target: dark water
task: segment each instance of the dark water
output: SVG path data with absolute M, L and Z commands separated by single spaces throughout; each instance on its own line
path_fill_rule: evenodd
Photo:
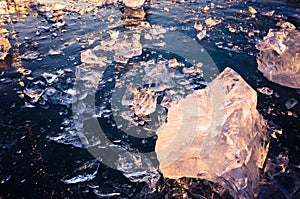
M 13 47 L 5 61 L 1 61 L 0 78 L 1 113 L 0 124 L 1 128 L 0 145 L 0 198 L 96 198 L 97 193 L 119 193 L 111 198 L 177 198 L 183 198 L 186 193 L 191 198 L 229 198 L 230 196 L 219 187 L 211 182 L 193 179 L 183 179 L 179 181 L 159 179 L 157 192 L 149 194 L 145 182 L 131 183 L 121 172 L 108 167 L 100 163 L 96 177 L 91 181 L 69 185 L 65 184 L 60 180 L 70 175 L 78 168 L 88 161 L 94 159 L 87 149 L 51 141 L 50 137 L 69 128 L 70 124 L 63 124 L 66 119 L 72 117 L 72 105 L 51 97 L 44 102 L 31 103 L 35 108 L 24 108 L 25 102 L 30 102 L 30 97 L 21 95 L 25 89 L 44 89 L 49 87 L 41 75 L 46 72 L 59 75 L 59 80 L 50 86 L 61 92 L 73 87 L 75 81 L 76 67 L 80 66 L 80 51 L 98 46 L 99 40 L 91 45 L 87 44 L 89 38 L 97 37 L 99 33 L 109 29 L 117 29 L 121 32 L 125 30 L 123 13 L 124 9 L 121 5 L 99 8 L 98 13 L 94 15 L 90 13 L 80 15 L 74 12 L 66 12 L 63 19 L 67 25 L 57 28 L 53 27 L 53 22 L 34 9 L 29 9 L 24 16 L 20 13 L 10 14 L 10 21 L 2 26 L 10 31 L 10 40 Z M 262 87 L 268 87 L 278 94 L 269 96 L 258 93 L 258 110 L 267 120 L 282 128 L 282 134 L 276 139 L 272 138 L 268 156 L 274 161 L 280 154 L 289 159 L 289 164 L 277 168 L 278 174 L 265 185 L 261 186 L 260 198 L 300 198 L 300 147 L 300 102 L 290 110 L 286 109 L 285 104 L 291 97 L 300 101 L 299 90 L 284 87 L 268 81 L 257 69 L 255 43 L 264 37 L 270 28 L 276 28 L 275 24 L 282 19 L 290 21 L 299 28 L 300 24 L 300 10 L 299 5 L 282 1 L 186 1 L 181 3 L 169 1 L 155 1 L 145 6 L 146 14 L 146 20 L 152 25 L 160 25 L 169 30 L 173 29 L 195 40 L 197 33 L 192 27 L 196 21 L 202 22 L 210 16 L 222 19 L 222 23 L 208 31 L 209 37 L 197 42 L 209 53 L 217 68 L 204 74 L 213 79 L 220 71 L 229 66 L 238 72 L 254 89 Z M 138 141 L 125 138 L 122 142 L 129 142 L 130 146 L 142 150 L 152 150 L 155 143 L 155 134 L 150 136 L 148 144 L 143 145 Z M 36 51 L 40 53 L 38 57 L 31 60 L 26 60 L 19 57 L 28 51 Z M 104 88 L 98 87 L 98 95 L 105 95 L 105 89 L 113 89 L 114 85 L 107 80 Z M 238 46 L 238 51 L 230 51 L 217 47 L 217 42 L 223 42 L 223 47 L 232 47 L 228 43 Z M 258 12 L 255 18 L 251 18 L 248 13 L 248 5 L 257 8 Z M 59 55 L 48 55 L 49 49 L 60 49 L 63 53 Z M 104 70 L 107 75 L 111 75 L 116 68 L 112 64 Z M 30 75 L 24 75 L 16 70 L 21 67 L 32 71 Z M 262 15 L 261 11 L 275 10 L 275 14 L 271 17 Z M 166 52 L 160 52 L 164 57 L 173 56 L 180 59 L 179 55 Z M 212 3 L 216 5 L 207 12 L 203 12 L 203 7 Z M 49 30 L 41 31 L 40 35 L 35 34 L 42 26 L 48 26 Z M 110 135 L 112 140 L 123 139 L 119 132 L 117 136 Z M 142 56 L 131 62 L 139 62 L 148 53 L 144 51 Z M 239 31 L 233 34 L 228 29 L 228 25 Z M 109 16 L 113 13 L 114 23 L 109 23 Z M 101 126 L 105 126 L 109 119 L 99 122 Z M 254 36 L 248 38 L 248 32 L 254 31 Z M 169 12 L 163 12 L 164 7 L 169 7 Z M 196 89 L 203 88 L 200 84 Z

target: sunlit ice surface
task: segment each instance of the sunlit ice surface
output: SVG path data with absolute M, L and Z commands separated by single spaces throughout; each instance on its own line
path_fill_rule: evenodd
M 1 125 L 2 135 L 0 141 L 1 151 L 0 196 L 4 198 L 228 198 L 299 198 L 299 99 L 299 87 L 290 85 L 297 85 L 297 66 L 299 58 L 297 44 L 299 33 L 299 8 L 296 1 L 165 1 L 127 2 L 127 7 L 120 1 L 1 1 L 0 2 L 0 35 L 1 47 L 0 57 Z M 171 165 L 184 158 L 184 152 L 189 152 L 191 143 L 199 144 L 192 162 L 209 160 L 207 166 L 199 167 L 207 173 L 192 174 L 197 165 L 190 166 L 191 161 L 180 161 L 181 166 L 170 175 L 162 167 L 166 162 Z M 239 83 L 225 88 L 227 79 L 219 86 L 211 86 L 227 66 L 232 69 L 249 88 L 244 91 Z M 156 149 L 163 128 L 173 125 L 183 131 L 173 130 L 172 135 L 178 135 L 174 147 L 171 136 L 159 146 L 167 147 L 163 154 L 171 154 L 164 158 Z M 254 133 L 254 128 L 264 135 L 255 139 L 242 139 L 244 135 Z M 251 163 L 252 170 L 238 169 L 242 161 Z M 226 93 L 237 87 L 232 97 L 235 101 L 229 102 Z M 264 157 L 255 163 L 252 155 L 259 152 Z M 245 103 L 235 110 L 236 97 Z M 256 144 L 265 144 L 266 151 L 259 151 Z M 204 100 L 206 91 L 213 97 L 212 101 Z M 273 73 L 266 67 L 259 69 L 265 65 L 276 66 Z M 250 113 L 261 119 L 248 121 Z M 204 132 L 201 139 L 194 132 Z M 247 124 L 244 131 L 237 130 Z M 237 159 L 233 165 L 227 161 Z M 232 113 L 223 107 L 233 108 Z M 227 151 L 236 147 L 242 150 Z M 248 105 L 253 108 L 245 111 Z M 258 127 L 263 122 L 263 128 Z

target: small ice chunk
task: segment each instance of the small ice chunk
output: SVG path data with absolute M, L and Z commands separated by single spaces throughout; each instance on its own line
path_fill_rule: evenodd
M 295 30 L 296 29 L 295 25 L 291 23 L 286 21 L 287 22 L 283 21 L 279 21 L 277 24 L 276 22 L 276 26 L 278 26 L 282 28 L 282 29 L 286 29 Z
M 126 91 L 122 99 L 122 105 L 127 106 L 132 106 L 134 113 L 139 116 L 143 116 L 148 115 L 156 111 L 157 94 L 150 89 L 142 88 L 136 88 L 132 86 L 128 86 Z
M 145 67 L 144 66 L 145 75 L 143 79 L 143 82 L 147 84 L 152 85 L 151 88 L 152 91 L 159 92 L 172 88 L 174 85 L 174 83 L 172 79 L 172 75 L 167 68 L 165 62 L 160 62 L 155 64 L 151 63 L 147 63 Z
M 9 35 L 9 31 L 8 30 L 4 28 L 0 28 L 0 37 L 3 37 L 1 38 L 6 37 Z
M 92 160 L 85 163 L 81 166 L 75 170 L 74 170 L 73 174 L 66 176 L 61 179 L 62 182 L 66 184 L 73 184 L 90 181 L 94 179 L 96 176 L 97 175 L 100 164 L 97 160 Z
M 68 145 L 72 145 L 76 147 L 82 148 L 83 146 L 82 142 L 78 134 L 73 130 L 69 130 L 62 133 L 59 133 L 53 136 L 49 136 L 48 139 L 55 142 Z
M 54 1 L 52 4 L 52 10 L 58 11 L 56 10 L 62 10 L 66 8 L 66 4 L 64 2 Z
M 143 5 L 145 1 L 146 0 L 123 0 L 123 4 L 124 3 L 126 7 L 134 8 L 143 6 Z
M 125 38 L 118 40 L 118 41 L 114 46 L 115 56 L 116 58 L 121 57 L 125 57 L 123 58 L 129 59 L 134 57 L 139 56 L 142 54 L 142 45 L 140 42 L 140 35 L 138 34 L 131 34 L 129 38 Z
M 110 197 L 119 196 L 122 194 L 118 193 L 103 193 L 99 190 L 98 189 L 94 189 L 93 192 L 96 196 L 98 198 L 106 198 Z
M 0 15 L 9 14 L 8 5 L 7 6 L 7 1 L 0 1 Z
M 111 38 L 113 39 L 117 39 L 119 35 L 119 30 L 109 30 L 108 32 Z
M 46 90 L 40 89 L 26 89 L 22 92 L 26 95 L 31 98 L 31 103 L 36 103 L 38 101 L 45 91 Z
M 285 104 L 285 105 L 288 110 L 292 108 L 298 104 L 298 100 L 297 100 L 294 98 L 290 98 Z
M 0 38 L 0 60 L 4 60 L 7 55 L 9 50 L 10 50 L 11 46 L 9 40 L 6 38 Z
M 159 25 L 156 25 L 152 26 L 152 27 L 149 31 L 149 33 L 153 36 L 157 36 L 163 34 L 167 33 L 166 32 L 166 29 Z
M 98 57 L 100 56 L 95 55 L 92 51 L 93 50 L 88 49 L 88 50 L 81 52 L 81 62 L 88 64 L 98 64 L 100 66 L 106 66 L 106 59 L 108 59 L 104 56 Z
M 63 127 L 64 126 L 68 126 L 71 122 L 68 118 L 64 118 L 62 122 Z
M 68 89 L 65 91 L 65 93 L 70 95 L 75 96 L 77 93 L 76 89 L 70 89 L 72 88 Z
M 150 188 L 154 188 L 156 184 L 156 183 L 160 177 L 160 174 L 151 161 L 147 156 L 143 154 L 130 153 L 126 153 L 119 157 L 119 158 L 115 164 L 116 164 L 118 170 L 123 172 L 123 173 L 130 181 L 135 182 L 146 182 Z
M 51 84 L 57 81 L 58 77 L 57 75 L 50 73 L 46 72 L 42 74 L 42 75 L 45 79 L 48 84 Z
M 260 87 L 262 88 L 257 88 L 257 92 L 258 91 L 261 93 L 269 96 L 273 94 L 273 90 L 267 87 Z
M 35 51 L 27 51 L 22 55 L 22 59 L 27 60 L 34 60 L 38 58 L 40 54 L 39 52 Z
M 207 30 L 203 30 L 197 34 L 197 37 L 199 41 L 200 41 L 207 36 L 206 31 Z
M 23 108 L 34 108 L 35 106 L 27 102 L 26 101 L 22 107 Z
M 264 169 L 267 176 L 268 176 L 272 179 L 275 176 L 286 171 L 287 166 L 288 168 L 289 163 L 289 159 L 287 151 L 283 151 L 285 152 L 281 152 L 277 157 L 270 159 L 272 158 L 268 158 L 266 161 L 265 165 L 266 165 Z
M 168 67 L 176 69 L 180 66 L 182 65 L 182 64 L 178 62 L 176 58 L 174 58 L 169 60 L 168 61 Z
M 272 16 L 275 12 L 275 10 L 270 10 L 272 11 L 265 11 L 261 12 L 262 15 L 267 16 Z
M 23 67 L 19 68 L 18 67 L 17 72 L 18 72 L 25 76 L 26 76 L 30 75 L 32 71 L 28 69 L 23 68 Z
M 44 26 L 38 26 L 38 28 L 37 29 L 42 32 L 48 32 L 50 29 L 50 27 Z
M 152 36 L 151 35 L 147 33 L 147 34 L 144 35 L 144 38 L 147 40 L 152 40 Z
M 49 55 L 53 55 L 51 56 L 58 55 L 63 55 L 63 52 L 60 50 L 56 50 L 50 49 L 49 51 Z
M 199 30 L 199 31 L 203 30 L 203 25 L 199 22 L 195 22 L 194 27 L 194 29 Z
M 206 5 L 203 9 L 204 12 L 207 12 L 210 8 Z
M 56 93 L 56 89 L 53 87 L 47 87 L 45 90 L 45 92 L 47 96 L 51 96 L 55 94 Z
M 52 38 L 55 38 L 59 35 L 57 33 L 53 33 L 51 34 Z
M 251 6 L 249 6 L 248 9 L 251 16 L 253 16 L 258 12 Z
M 5 183 L 11 179 L 11 175 L 8 175 L 8 176 L 0 179 L 0 184 L 4 184 Z
M 208 27 L 212 27 L 216 25 L 221 23 L 221 20 L 215 20 L 210 17 L 211 18 L 206 19 L 205 22 Z
M 8 84 L 12 82 L 12 79 L 9 77 L 5 77 L 7 78 L 0 79 L 1 82 L 5 84 Z
M 193 66 L 191 67 L 187 68 L 189 67 L 184 67 L 182 70 L 184 74 L 194 75 L 198 74 L 202 74 L 204 72 L 202 70 Z

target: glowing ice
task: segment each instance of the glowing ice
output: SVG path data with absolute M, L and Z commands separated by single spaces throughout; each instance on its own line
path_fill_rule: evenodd
M 231 194 L 236 198 L 253 198 L 257 193 L 259 174 L 258 168 L 262 168 L 267 151 L 265 121 L 256 109 L 257 99 L 256 93 L 236 72 L 227 67 L 206 89 L 196 91 L 182 100 L 177 104 L 172 104 L 168 111 L 168 119 L 157 131 L 158 139 L 156 143 L 156 150 L 158 159 L 160 163 L 160 169 L 164 176 L 170 178 L 192 177 L 197 178 L 202 178 L 219 183 L 230 190 Z
M 295 88 L 300 88 L 300 58 L 299 54 L 300 44 L 300 31 L 293 28 L 296 28 L 291 24 L 286 22 L 281 25 L 282 29 L 278 31 L 274 30 L 270 30 L 268 34 L 256 47 L 260 51 L 257 57 L 258 68 L 264 75 L 269 80 L 284 86 Z

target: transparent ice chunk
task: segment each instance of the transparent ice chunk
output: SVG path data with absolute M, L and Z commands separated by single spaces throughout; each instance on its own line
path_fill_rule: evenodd
M 97 175 L 100 164 L 97 160 L 92 160 L 85 163 L 74 171 L 73 174 L 66 176 L 60 180 L 66 184 L 74 184 L 83 182 L 87 182 L 93 180 L 96 176 Z
M 3 184 L 7 182 L 11 179 L 11 175 L 6 176 L 8 177 L 0 178 L 0 184 Z
M 54 74 L 46 72 L 41 75 L 45 78 L 45 79 L 48 84 L 51 84 L 57 81 L 58 80 L 58 76 Z
M 264 37 L 262 41 L 256 45 L 257 49 L 261 51 L 259 53 L 257 56 L 258 70 L 260 70 L 267 79 L 274 82 L 284 86 L 295 88 L 300 88 L 300 58 L 299 54 L 300 42 L 300 32 L 292 27 L 294 25 L 282 25 L 282 29 L 278 31 L 274 30 L 270 30 L 266 37 Z
M 156 110 L 156 104 L 157 96 L 155 92 L 150 89 L 144 88 L 134 88 L 133 86 L 129 86 L 126 91 L 123 97 L 122 102 L 123 105 L 132 106 L 133 111 L 136 115 L 141 116 L 143 116 L 148 115 L 152 113 Z
M 101 191 L 97 189 L 94 189 L 93 192 L 97 198 L 107 198 L 119 196 L 122 194 L 120 193 L 116 193 L 118 192 L 114 193 L 104 193 Z
M 197 90 L 182 100 L 177 103 L 171 103 L 169 108 L 166 122 L 157 130 L 158 138 L 156 144 L 155 149 L 159 163 L 160 170 L 165 177 L 177 179 L 183 177 L 201 178 L 218 183 L 227 188 L 233 197 L 238 198 L 253 198 L 258 192 L 259 170 L 263 165 L 268 149 L 268 142 L 266 128 L 266 122 L 256 109 L 257 101 L 257 97 L 256 93 L 236 72 L 227 67 L 223 72 L 204 89 Z
M 75 131 L 76 130 L 67 130 L 66 128 L 65 132 L 61 133 L 59 133 L 53 136 L 49 136 L 48 139 L 55 142 L 68 145 L 72 145 L 76 147 L 82 148 L 83 146 L 83 144 L 79 136 Z
M 146 182 L 149 186 L 150 188 L 154 189 L 157 182 L 160 177 L 160 175 L 157 169 L 151 161 L 146 155 L 139 153 L 126 153 L 119 157 L 119 158 L 116 162 L 116 167 L 118 170 L 123 172 L 123 173 L 130 181 L 135 182 Z
M 27 102 L 26 101 L 22 107 L 23 108 L 34 108 L 35 106 Z
M 168 63 L 162 62 L 155 63 L 147 62 L 144 67 L 145 75 L 143 78 L 143 82 L 144 82 L 147 84 L 151 85 L 151 90 L 155 91 L 156 92 L 160 92 L 173 87 L 174 85 L 174 83 L 171 77 L 173 76 L 171 74 L 165 65 Z
M 122 2 L 126 5 L 125 6 L 129 7 L 134 8 L 140 7 L 144 4 L 145 0 L 125 0 Z
M 206 30 L 201 30 L 203 31 L 200 31 L 197 35 L 198 40 L 201 41 L 203 39 L 207 36 Z
M 4 60 L 8 53 L 11 47 L 9 40 L 6 38 L 0 38 L 0 60 Z
M 41 89 L 26 89 L 22 92 L 26 95 L 31 98 L 31 103 L 35 103 L 38 102 L 38 101 L 43 94 L 44 94 L 45 90 Z
M 38 58 L 40 54 L 39 52 L 35 51 L 27 51 L 22 55 L 22 59 L 29 60 L 34 60 Z
M 48 53 L 50 53 L 48 54 L 52 56 L 59 55 L 63 55 L 63 52 L 60 50 L 56 50 L 50 49 Z
M 298 100 L 294 98 L 290 98 L 285 104 L 285 105 L 288 110 L 292 108 L 298 104 Z
M 269 96 L 273 94 L 273 90 L 267 87 L 260 87 L 262 88 L 257 88 L 257 92 L 258 91 L 261 93 Z

